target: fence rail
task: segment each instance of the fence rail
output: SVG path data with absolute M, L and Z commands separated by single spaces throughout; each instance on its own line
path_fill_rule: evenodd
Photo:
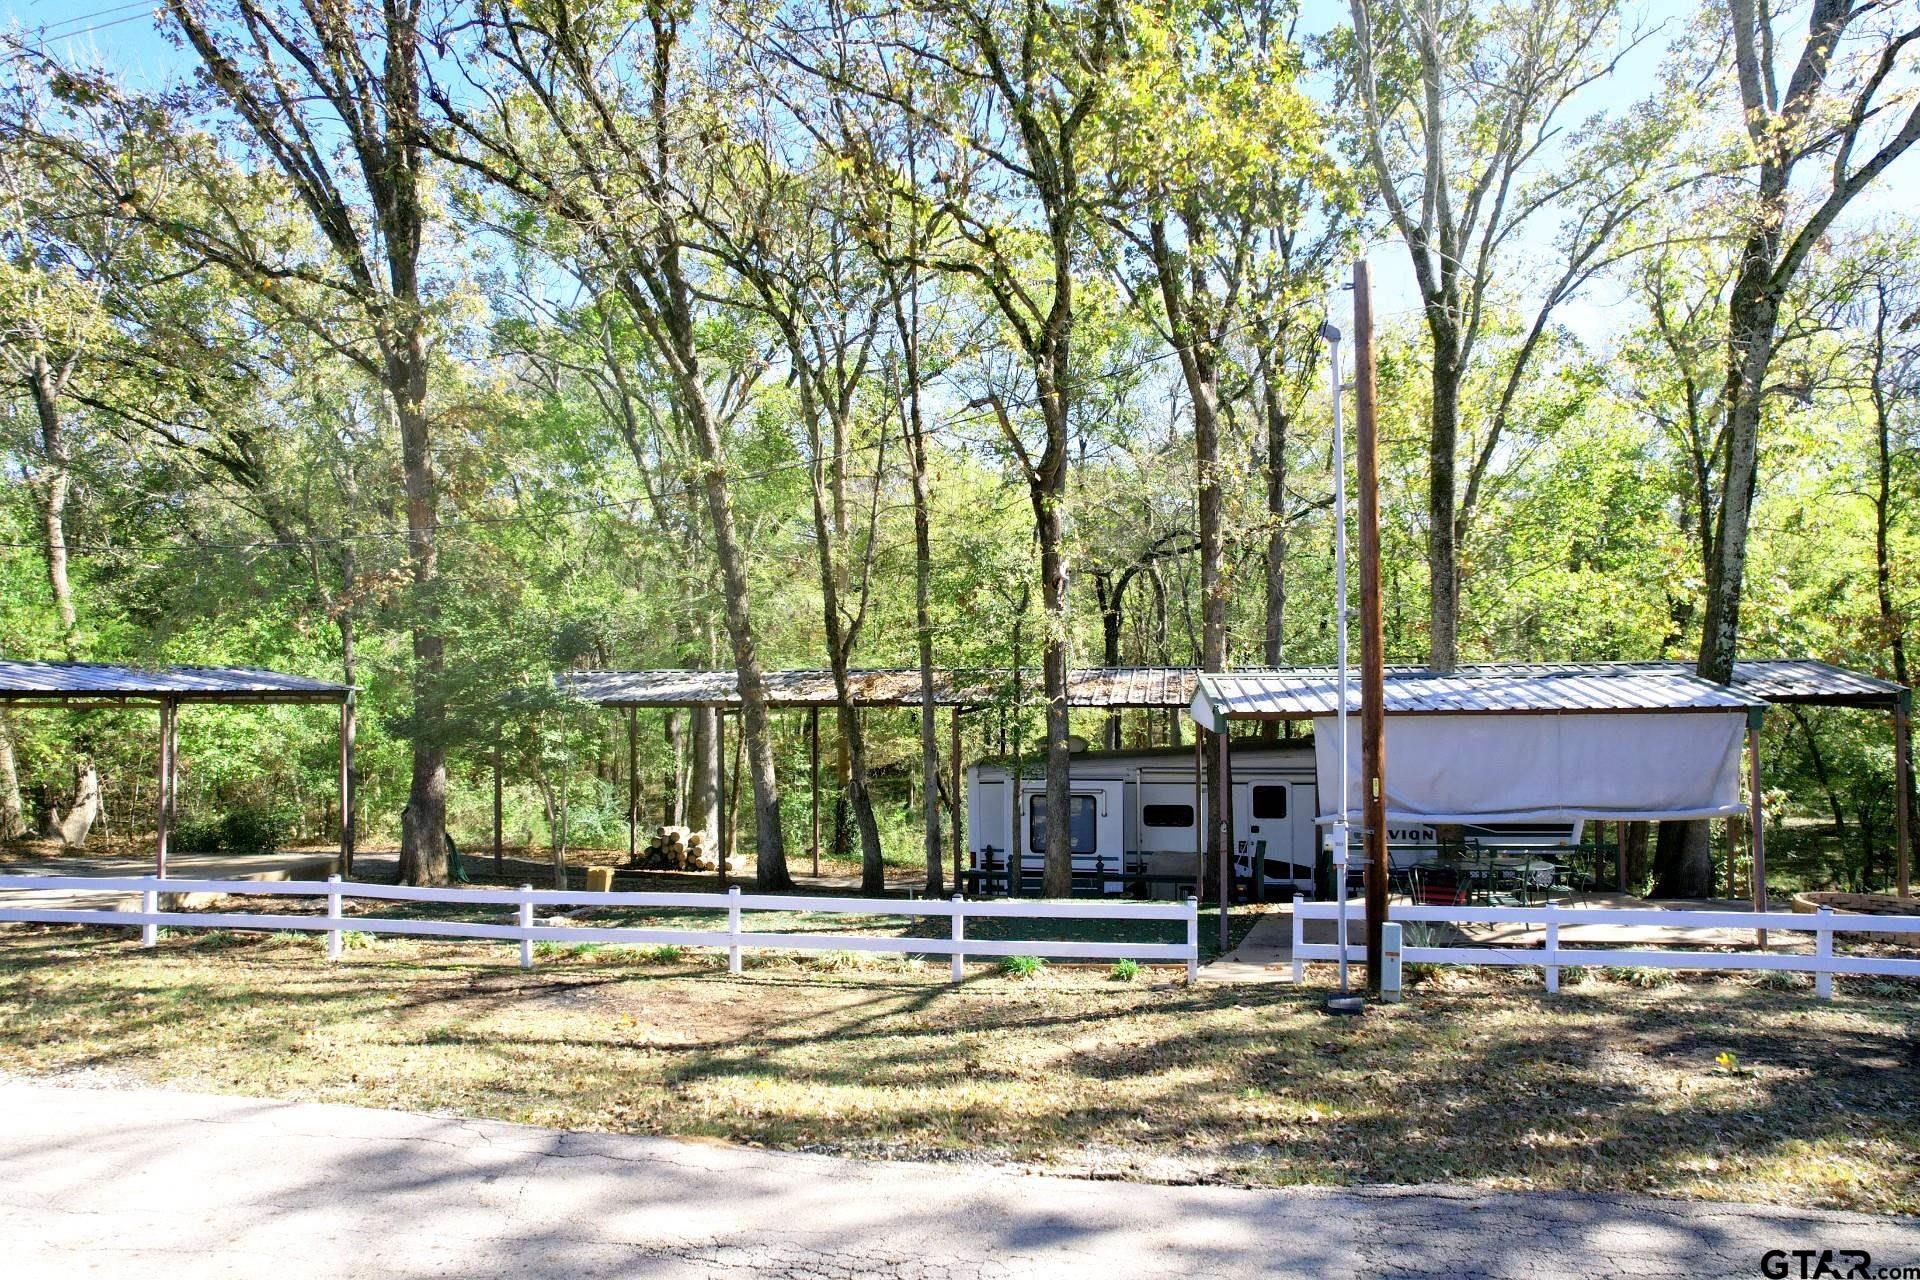
M 144 877 L 0 876 L 0 921 L 141 927 L 143 946 L 156 945 L 160 927 L 313 932 L 326 934 L 328 958 L 339 958 L 343 932 L 520 942 L 520 965 L 532 968 L 536 942 L 638 944 L 725 948 L 731 973 L 740 973 L 743 949 L 888 952 L 952 957 L 952 981 L 961 981 L 966 958 L 1023 956 L 1184 963 L 1190 981 L 1198 974 L 1198 901 L 1162 904 L 1035 900 L 897 899 L 743 894 L 736 886 L 725 893 L 540 890 L 524 885 L 512 890 L 458 889 L 384 885 L 342 881 L 233 881 Z M 1007 919 L 1184 922 L 1185 942 L 1171 943 L 985 939 L 965 937 L 967 919 Z M 743 928 L 743 914 L 757 910 L 860 916 L 951 918 L 949 938 L 758 931 Z M 535 909 L 563 906 L 694 909 L 726 913 L 725 929 L 537 923 Z M 513 924 L 345 915 L 342 908 L 347 898 L 515 908 Z M 194 894 L 312 897 L 324 901 L 321 915 L 166 910 L 160 898 Z M 139 893 L 141 909 L 13 906 L 11 897 L 39 892 Z
M 1561 968 L 1587 966 L 1638 966 L 1698 970 L 1769 970 L 1813 973 L 1817 996 L 1830 999 L 1834 974 L 1920 978 L 1920 959 L 1837 954 L 1833 947 L 1835 933 L 1902 934 L 1920 936 L 1920 916 L 1843 915 L 1824 907 L 1813 913 L 1584 908 L 1546 904 L 1534 907 L 1487 907 L 1395 904 L 1387 917 L 1395 922 L 1514 924 L 1542 929 L 1541 945 L 1497 946 L 1401 946 L 1402 962 L 1544 968 L 1547 991 L 1558 992 Z M 1575 925 L 1754 930 L 1761 941 L 1771 931 L 1811 933 L 1816 947 L 1811 954 L 1776 951 L 1700 951 L 1649 946 L 1613 947 L 1562 944 L 1560 929 Z M 1339 943 L 1309 943 L 1304 939 L 1307 921 L 1338 921 L 1341 904 L 1295 899 L 1293 919 L 1293 977 L 1299 983 L 1307 961 L 1338 961 Z M 1365 947 L 1352 941 L 1365 930 L 1364 904 L 1356 900 L 1348 902 L 1348 962 L 1365 960 Z

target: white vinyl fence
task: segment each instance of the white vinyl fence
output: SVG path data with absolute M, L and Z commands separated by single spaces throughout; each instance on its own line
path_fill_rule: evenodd
M 1182 903 L 1116 903 L 1089 901 L 893 899 L 742 894 L 736 886 L 726 893 L 587 891 L 426 888 L 341 881 L 231 881 L 141 877 L 0 876 L 0 921 L 142 927 L 143 945 L 155 945 L 160 927 L 325 932 L 329 959 L 340 956 L 342 932 L 518 941 L 522 967 L 532 967 L 536 942 L 659 945 L 726 948 L 731 973 L 740 973 L 743 949 L 862 951 L 952 956 L 952 981 L 960 982 L 967 957 L 1033 957 L 1184 963 L 1191 981 L 1198 968 L 1198 903 L 1191 896 Z M 1183 943 L 967 939 L 966 920 L 983 918 L 1184 922 Z M 775 911 L 882 917 L 944 917 L 952 920 L 949 938 L 743 930 L 744 912 Z M 536 923 L 536 912 L 565 906 L 725 910 L 726 928 L 640 928 L 576 923 Z M 162 894 L 238 894 L 324 897 L 324 915 L 162 910 Z M 342 904 L 348 898 L 515 908 L 513 924 L 343 915 Z M 139 910 L 19 906 L 35 892 L 141 894 Z
M 1490 907 L 1393 904 L 1387 917 L 1393 922 L 1474 923 L 1517 925 L 1543 930 L 1542 946 L 1402 946 L 1402 962 L 1543 967 L 1547 991 L 1558 992 L 1561 967 L 1595 966 L 1622 967 L 1640 966 L 1697 970 L 1777 970 L 1814 973 L 1817 996 L 1831 998 L 1833 974 L 1920 978 L 1920 960 L 1835 953 L 1835 933 L 1920 935 L 1920 915 L 1886 916 L 1843 914 L 1824 908 L 1815 913 L 1561 907 L 1550 904 L 1530 907 Z M 1577 925 L 1812 933 L 1815 947 L 1811 954 L 1776 950 L 1710 951 L 1651 945 L 1630 947 L 1562 946 L 1560 929 Z M 1296 900 L 1293 919 L 1293 976 L 1299 983 L 1307 961 L 1338 962 L 1339 944 L 1305 942 L 1307 921 L 1338 921 L 1339 903 Z M 1348 962 L 1365 961 L 1363 900 L 1348 902 Z

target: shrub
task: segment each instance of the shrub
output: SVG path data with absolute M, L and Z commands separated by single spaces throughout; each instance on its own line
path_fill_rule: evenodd
M 1003 976 L 1014 978 L 1030 978 L 1038 974 L 1046 964 L 1043 959 L 1033 956 L 1010 956 L 1002 959 L 1000 969 Z
M 1678 980 L 1671 969 L 1652 966 L 1609 967 L 1605 972 L 1610 980 L 1641 989 L 1651 989 L 1669 986 Z
M 170 845 L 179 852 L 190 853 L 272 851 L 287 843 L 295 827 L 294 816 L 290 811 L 253 806 L 230 809 L 213 817 L 191 818 L 181 821 L 170 834 Z
M 233 851 L 272 851 L 287 843 L 294 827 L 293 815 L 285 810 L 246 806 L 227 810 L 219 819 L 219 849 Z
M 1132 982 L 1138 977 L 1140 970 L 1138 962 L 1131 958 L 1122 958 L 1114 963 L 1109 974 L 1111 980 L 1119 982 Z

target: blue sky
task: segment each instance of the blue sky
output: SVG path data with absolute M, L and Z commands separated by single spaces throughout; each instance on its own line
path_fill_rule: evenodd
M 0 0 L 0 26 L 45 33 L 46 43 L 64 56 L 95 59 L 118 69 L 130 85 L 150 88 L 190 68 L 192 60 L 156 29 L 154 0 Z M 1676 40 L 1685 38 L 1693 6 L 1664 0 L 1629 0 L 1625 27 L 1651 33 L 1624 58 L 1618 71 L 1601 89 L 1589 91 L 1589 101 L 1574 103 L 1566 115 L 1571 125 L 1595 111 L 1642 99 L 1654 91 L 1660 64 Z M 1368 252 L 1376 293 L 1376 313 L 1388 320 L 1417 312 L 1418 299 L 1406 250 L 1388 228 L 1381 228 Z M 1600 339 L 1616 328 L 1631 311 L 1615 286 L 1601 280 L 1562 310 L 1562 320 L 1588 339 Z M 1916 161 L 1910 156 L 1856 204 L 1855 221 L 1902 208 L 1897 192 Z M 1310 38 L 1347 21 L 1347 0 L 1306 0 L 1299 32 Z M 1550 252 L 1551 225 L 1544 222 L 1515 246 L 1520 255 L 1539 257 Z M 1781 18 L 1782 29 L 1789 28 L 1797 13 Z

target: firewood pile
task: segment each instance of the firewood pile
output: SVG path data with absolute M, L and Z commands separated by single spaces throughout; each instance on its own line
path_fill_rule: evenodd
M 639 853 L 636 865 L 644 869 L 704 871 L 717 869 L 713 854 L 713 839 L 707 832 L 683 826 L 662 825 Z

